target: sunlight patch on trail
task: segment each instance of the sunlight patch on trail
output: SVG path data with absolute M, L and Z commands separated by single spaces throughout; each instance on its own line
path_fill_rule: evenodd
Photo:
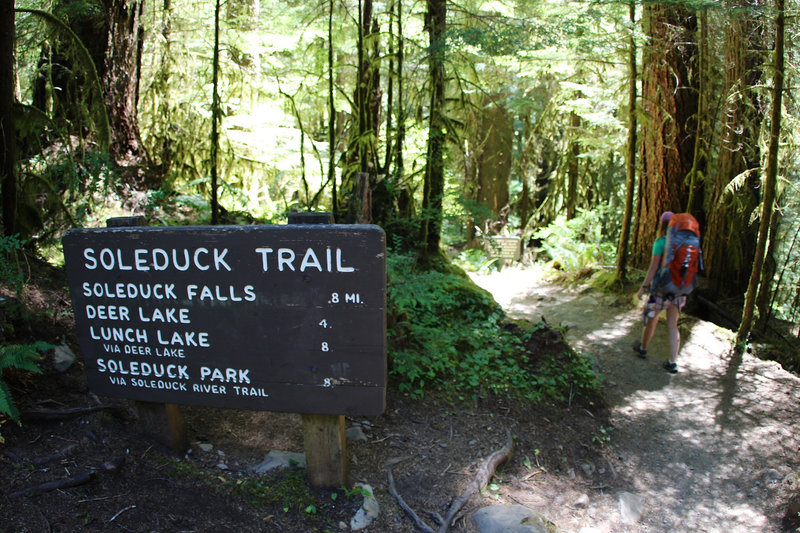
M 731 354 L 735 333 L 683 313 L 679 323 L 681 338 L 677 375 L 664 372 L 662 365 L 669 355 L 669 342 L 663 315 L 645 359 L 638 358 L 632 349 L 642 330 L 641 302 L 604 293 L 586 286 L 566 286 L 549 279 L 541 269 L 510 268 L 491 275 L 472 275 L 473 281 L 490 292 L 511 317 L 538 322 L 543 318 L 553 327 L 564 326 L 568 343 L 575 349 L 595 358 L 603 377 L 610 409 L 608 422 L 613 426 L 612 452 L 605 458 L 611 462 L 615 477 L 647 502 L 641 523 L 618 531 L 768 531 L 774 524 L 780 503 L 776 498 L 785 480 L 800 469 L 800 432 L 796 431 L 800 414 L 800 378 L 784 371 L 777 363 L 758 359 L 748 354 L 734 359 Z M 613 499 L 598 497 L 598 505 L 613 506 Z

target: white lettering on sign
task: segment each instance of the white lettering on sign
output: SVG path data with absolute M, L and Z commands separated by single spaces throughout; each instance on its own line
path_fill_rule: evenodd
M 148 335 L 147 330 L 135 328 L 121 328 L 100 327 L 96 329 L 93 325 L 89 327 L 90 338 L 96 340 L 135 343 L 148 343 Z
M 162 345 L 177 345 L 187 347 L 203 347 L 207 348 L 211 346 L 209 340 L 209 334 L 206 332 L 182 331 L 165 332 L 161 330 L 156 331 L 157 342 Z
M 224 385 L 210 384 L 200 383 L 202 384 L 193 384 L 192 388 L 193 392 L 199 392 L 217 394 L 226 394 L 226 388 Z
M 86 315 L 88 319 L 113 320 L 117 320 L 126 321 L 130 319 L 128 308 L 124 306 L 86 305 Z
M 196 300 L 227 301 L 238 302 L 243 301 L 252 302 L 257 299 L 253 285 L 247 285 L 241 290 L 233 286 L 227 286 L 227 289 L 217 285 L 211 287 L 203 285 L 189 284 L 186 291 L 188 300 Z
M 182 348 L 161 348 L 155 347 L 155 353 L 157 357 L 172 357 L 185 358 L 184 349 Z M 148 355 L 149 353 L 149 346 L 148 348 Z
M 159 378 L 166 377 L 172 379 L 180 379 L 189 380 L 188 367 L 187 365 L 125 361 L 97 358 L 98 372 L 104 373 L 144 377 L 153 376 Z
M 87 297 L 126 298 L 139 298 L 148 299 L 152 298 L 160 300 L 165 299 L 177 299 L 174 283 L 164 284 L 159 283 L 155 284 L 118 283 L 114 284 L 104 283 L 96 283 L 84 282 L 82 285 L 83 296 Z
M 125 354 L 146 356 L 151 354 L 151 349 L 149 346 L 125 345 L 124 348 L 124 352 Z M 118 346 L 116 352 L 119 352 Z
M 262 397 L 266 398 L 270 396 L 263 388 L 247 387 L 233 386 L 234 391 L 237 395 L 242 396 Z
M 200 369 L 200 377 L 201 381 L 216 381 L 238 383 L 250 383 L 249 373 L 250 369 L 225 368 L 224 369 L 202 366 Z
M 164 390 L 188 391 L 185 383 L 172 381 L 156 380 L 146 380 L 133 378 L 130 385 L 134 387 Z
M 146 312 L 143 308 L 139 307 L 139 318 L 141 322 L 153 322 L 176 323 L 180 323 L 187 324 L 191 323 L 189 316 L 189 309 L 183 308 L 179 309 L 173 308 L 155 308 L 152 310 Z
M 299 271 L 304 272 L 308 270 L 314 269 L 320 272 L 334 272 L 345 273 L 354 272 L 356 268 L 349 266 L 344 266 L 342 252 L 341 248 L 336 248 L 335 252 L 329 247 L 324 251 L 325 262 L 324 267 L 321 262 L 317 253 L 313 248 L 307 248 L 302 254 L 302 259 L 299 266 Z M 270 264 L 276 267 L 279 272 L 286 270 L 296 271 L 295 264 L 298 254 L 293 250 L 289 248 L 279 248 L 276 254 L 272 255 L 275 251 L 273 248 L 261 247 L 254 250 L 262 256 L 262 270 L 268 273 Z
M 119 249 L 104 248 L 98 251 L 93 248 L 85 248 L 83 252 L 84 266 L 87 270 L 126 271 L 165 271 L 171 269 L 179 271 L 187 271 L 192 267 L 201 271 L 213 270 L 218 271 L 233 271 L 225 259 L 229 249 L 220 250 L 214 247 L 212 250 L 202 247 L 193 250 L 185 249 L 174 249 L 168 250 L 160 248 L 150 249 L 137 249 L 130 251 Z

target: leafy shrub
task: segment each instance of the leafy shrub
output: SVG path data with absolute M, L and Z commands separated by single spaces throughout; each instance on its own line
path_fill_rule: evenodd
M 553 261 L 559 268 L 573 274 L 593 265 L 612 263 L 616 253 L 616 246 L 606 227 L 610 208 L 599 207 L 592 210 L 581 210 L 578 216 L 568 221 L 562 215 L 553 223 L 534 232 L 533 238 L 542 240 L 541 248 Z
M 9 236 L 0 235 L 0 279 L 9 284 L 18 295 L 21 292 L 23 279 L 22 273 L 17 264 L 16 259 L 16 253 L 24 244 L 17 235 Z
M 533 365 L 524 346 L 525 335 L 537 335 L 536 329 L 524 334 L 517 328 L 510 327 L 502 310 L 489 293 L 478 287 L 462 274 L 418 269 L 412 255 L 390 254 L 387 262 L 388 278 L 387 303 L 390 374 L 401 391 L 415 398 L 422 398 L 427 390 L 437 390 L 465 399 L 490 393 L 534 400 L 550 397 L 564 397 L 570 389 L 589 390 L 596 386 L 596 378 L 593 373 L 586 374 L 583 369 L 590 367 L 581 354 L 571 354 L 563 359 L 563 365 Z M 541 368 L 533 373 L 534 366 Z M 580 379 L 580 385 L 572 382 Z

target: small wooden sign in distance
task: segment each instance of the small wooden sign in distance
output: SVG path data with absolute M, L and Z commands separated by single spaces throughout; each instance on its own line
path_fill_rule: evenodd
M 386 391 L 386 262 L 385 235 L 381 227 L 369 225 L 296 225 L 285 226 L 127 227 L 70 230 L 63 239 L 66 266 L 80 345 L 91 390 L 100 395 L 152 402 L 316 414 L 375 415 L 384 412 Z

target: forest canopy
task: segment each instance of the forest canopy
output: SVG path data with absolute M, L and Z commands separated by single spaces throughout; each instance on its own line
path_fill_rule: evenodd
M 191 223 L 283 222 L 290 211 L 331 211 L 338 223 L 365 222 L 382 225 L 393 249 L 429 259 L 443 256 L 480 257 L 490 235 L 513 235 L 540 257 L 569 253 L 575 268 L 608 267 L 622 283 L 647 264 L 661 211 L 690 211 L 702 224 L 706 280 L 702 295 L 710 302 L 734 301 L 749 332 L 747 307 L 753 307 L 756 327 L 763 329 L 770 317 L 797 328 L 800 312 L 797 127 L 797 2 L 748 0 L 647 2 L 571 1 L 420 2 L 227 0 L 17 0 L 1 10 L 3 88 L 0 109 L 4 147 L 1 172 L 4 234 L 45 250 L 69 227 L 98 225 L 114 214 L 143 214 L 160 223 L 179 223 L 182 212 L 200 213 Z

